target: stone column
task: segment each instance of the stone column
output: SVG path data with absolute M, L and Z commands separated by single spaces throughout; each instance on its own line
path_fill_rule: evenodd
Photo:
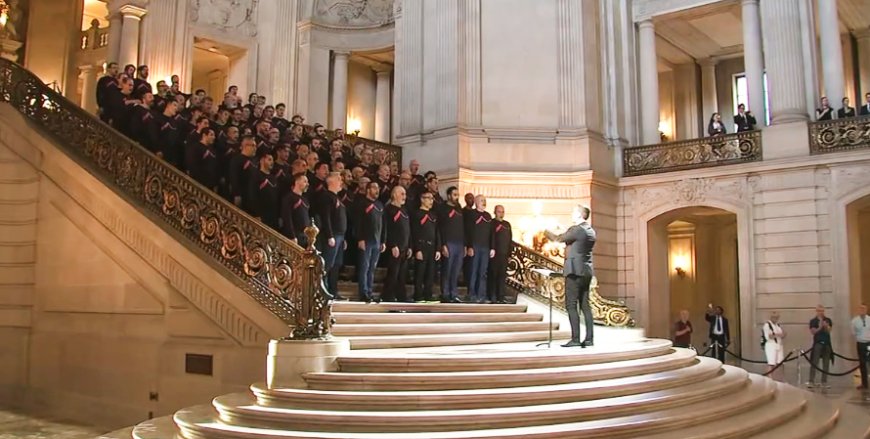
M 81 77 L 83 82 L 82 87 L 81 99 L 80 104 L 83 109 L 93 114 L 95 114 L 97 110 L 96 93 L 97 77 L 97 68 L 93 65 L 84 65 L 79 67 Z
M 746 103 L 747 108 L 755 115 L 758 122 L 757 128 L 763 127 L 765 123 L 765 111 L 766 103 L 764 99 L 764 64 L 762 44 L 762 35 L 759 8 L 759 0 L 742 0 L 744 63 L 749 99 Z
M 764 58 L 768 76 L 768 80 L 771 120 L 771 125 L 808 120 L 806 108 L 806 91 L 804 81 L 804 69 L 802 52 L 800 11 L 791 2 L 773 1 L 760 2 L 762 19 L 765 24 L 763 30 L 765 45 Z
M 129 64 L 138 65 L 140 24 L 142 17 L 148 12 L 145 9 L 131 5 L 124 5 L 119 10 L 123 17 L 123 25 L 121 35 L 119 61 L 120 69 Z
M 653 144 L 660 143 L 660 137 L 658 128 L 659 122 L 659 95 L 658 84 L 657 61 L 654 24 L 648 19 L 638 23 L 639 55 L 639 61 L 638 70 L 640 74 L 639 80 L 641 95 L 641 144 Z
M 377 79 L 376 88 L 375 135 L 375 140 L 390 143 L 391 89 L 391 70 L 388 66 L 387 68 L 381 68 L 376 70 Z
M 701 68 L 702 98 L 702 108 L 703 113 L 701 118 L 705 123 L 713 113 L 718 111 L 718 101 L 716 83 L 716 67 L 717 61 L 712 58 L 707 58 L 699 61 Z
M 839 22 L 837 10 L 837 1 L 829 0 L 817 0 L 820 35 L 820 48 L 825 94 L 829 100 L 831 107 L 837 109 L 841 106 L 841 102 L 845 92 L 845 82 L 842 46 L 839 30 Z
M 347 116 L 347 97 L 348 75 L 348 66 L 349 52 L 344 52 L 334 51 L 333 77 L 332 92 L 332 114 L 331 129 L 345 128 Z
M 867 104 L 864 100 L 864 95 L 870 91 L 870 29 L 866 29 L 854 34 L 857 43 L 858 59 L 858 68 L 860 80 L 859 92 L 860 100 L 857 104 Z
M 459 118 L 460 124 L 466 127 L 479 127 L 482 122 L 481 83 L 481 0 L 465 0 L 460 2 L 459 17 L 460 50 L 459 57 Z
M 116 11 L 109 14 L 107 18 L 109 21 L 109 31 L 107 51 L 107 62 L 119 62 L 119 60 L 121 45 L 123 18 L 121 12 Z M 122 64 L 119 68 L 123 68 Z

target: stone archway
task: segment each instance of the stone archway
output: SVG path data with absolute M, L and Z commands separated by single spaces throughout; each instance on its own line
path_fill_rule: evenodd
M 846 228 L 848 251 L 848 263 L 849 307 L 850 313 L 859 303 L 870 303 L 870 272 L 867 268 L 870 264 L 870 193 L 853 201 L 846 206 Z
M 707 325 L 703 316 L 709 304 L 722 306 L 731 324 L 732 345 L 739 350 L 741 339 L 740 273 L 738 267 L 738 248 L 737 215 L 727 210 L 705 206 L 693 206 L 675 209 L 661 214 L 647 221 L 648 255 L 647 262 L 649 299 L 649 320 L 646 328 L 650 336 L 666 338 L 671 337 L 671 325 L 677 318 L 681 309 L 688 310 L 695 329 L 693 344 L 700 348 L 706 340 Z

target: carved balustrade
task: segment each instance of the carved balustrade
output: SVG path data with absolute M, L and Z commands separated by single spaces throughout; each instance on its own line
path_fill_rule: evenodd
M 401 169 L 402 163 L 402 148 L 395 145 L 366 138 L 353 134 L 344 134 L 344 141 L 347 146 L 351 147 L 360 142 L 373 151 L 382 151 L 385 159 L 385 164 L 389 164 L 393 161 L 397 162 Z M 314 137 L 314 127 L 310 125 L 304 125 L 306 133 L 309 137 Z M 326 136 L 327 140 L 331 140 L 336 136 L 334 130 L 326 130 Z
M 709 137 L 628 148 L 623 151 L 623 176 L 632 176 L 734 164 L 762 160 L 762 154 L 761 131 L 749 131 L 740 133 Z
M 508 264 L 508 271 L 507 282 L 509 287 L 546 303 L 552 294 L 553 306 L 565 312 L 565 291 L 564 278 L 557 278 L 544 282 L 539 274 L 532 270 L 537 269 L 545 269 L 562 272 L 563 264 L 524 245 L 515 242 Z M 590 287 L 590 303 L 595 324 L 608 326 L 625 327 L 633 327 L 635 323 L 628 308 L 623 302 L 609 299 L 602 297 L 599 292 L 597 279 L 593 277 Z
M 216 269 L 225 273 L 255 300 L 291 327 L 289 337 L 296 340 L 328 337 L 331 323 L 331 297 L 323 287 L 323 261 L 312 246 L 304 249 L 262 224 L 162 160 L 109 127 L 41 82 L 35 75 L 16 64 L 6 60 L 0 60 L 0 100 L 9 104 L 56 141 L 61 149 L 99 179 L 194 251 L 199 253 Z M 312 228 L 306 231 L 312 244 L 318 230 Z
M 95 19 L 91 24 L 91 28 L 80 32 L 80 50 L 94 50 L 103 48 L 108 45 L 109 27 L 99 28 L 99 22 Z
M 809 124 L 809 137 L 811 154 L 821 154 L 831 152 L 846 151 L 865 148 L 870 148 L 870 115 L 861 117 L 838 119 L 826 121 L 813 122 Z

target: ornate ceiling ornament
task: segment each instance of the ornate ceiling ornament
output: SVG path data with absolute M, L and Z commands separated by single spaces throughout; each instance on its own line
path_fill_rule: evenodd
M 330 26 L 356 28 L 368 28 L 386 25 L 394 22 L 394 0 L 315 0 L 314 14 L 316 22 Z
M 257 36 L 256 17 L 258 0 L 190 0 L 190 13 L 192 23 L 215 27 L 223 31 L 240 31 L 251 37 Z

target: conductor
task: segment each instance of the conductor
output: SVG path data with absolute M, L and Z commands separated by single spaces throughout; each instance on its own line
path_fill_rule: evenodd
M 589 287 L 594 274 L 592 258 L 592 250 L 596 241 L 596 233 L 588 221 L 591 214 L 590 208 L 584 205 L 578 205 L 574 210 L 573 215 L 574 225 L 561 235 L 557 235 L 549 231 L 544 232 L 548 239 L 552 241 L 564 242 L 566 246 L 566 253 L 563 271 L 565 278 L 566 305 L 572 332 L 572 339 L 562 347 L 582 347 L 593 346 L 593 318 L 589 301 Z M 584 341 L 580 342 L 579 310 L 582 310 L 585 324 L 585 336 Z

